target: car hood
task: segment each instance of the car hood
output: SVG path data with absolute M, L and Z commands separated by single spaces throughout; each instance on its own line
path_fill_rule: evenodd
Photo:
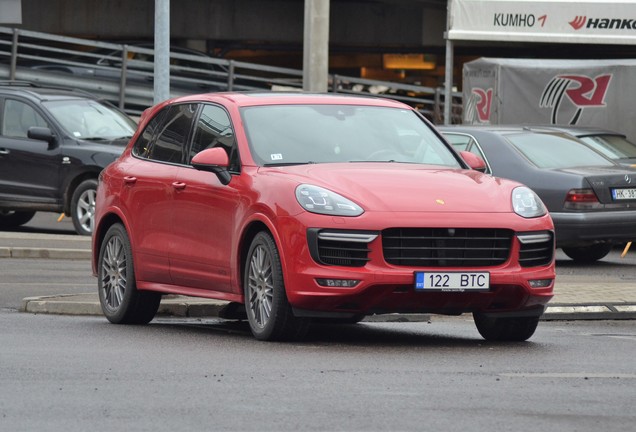
M 348 163 L 344 164 L 316 164 L 269 168 L 265 168 L 270 175 L 282 175 L 298 184 L 306 183 L 324 187 L 362 205 L 365 209 L 374 211 L 429 212 L 452 212 L 507 213 L 511 212 L 511 191 L 518 183 L 493 177 L 473 170 L 453 169 L 442 169 L 428 166 L 392 163 Z

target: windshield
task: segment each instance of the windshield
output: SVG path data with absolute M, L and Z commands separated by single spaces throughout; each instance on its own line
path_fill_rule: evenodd
M 620 136 L 610 135 L 600 135 L 596 136 L 588 136 L 580 138 L 580 139 L 588 144 L 593 148 L 611 159 L 636 158 L 636 145 L 625 138 Z
M 89 99 L 73 99 L 58 101 L 48 101 L 43 103 L 56 120 L 60 123 L 67 133 L 76 138 L 85 139 L 112 139 L 130 137 L 134 134 L 136 127 L 135 122 L 116 109 L 98 101 Z
M 355 162 L 396 162 L 430 164 L 457 168 L 461 165 L 446 146 L 425 123 L 410 109 L 346 105 L 275 105 L 243 108 L 242 114 L 252 154 L 257 164 L 266 166 L 311 163 Z
M 614 166 L 612 162 L 576 139 L 570 138 L 564 135 L 556 134 L 549 134 L 525 133 L 507 135 L 506 138 L 537 167 L 550 169 L 569 168 L 585 166 Z

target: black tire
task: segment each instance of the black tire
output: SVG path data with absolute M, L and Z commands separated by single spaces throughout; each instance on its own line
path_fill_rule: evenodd
M 34 211 L 22 211 L 2 210 L 0 213 L 0 229 L 5 229 L 14 228 L 25 224 L 31 220 L 34 217 L 35 213 Z
M 521 317 L 494 317 L 475 312 L 473 315 L 475 324 L 479 332 L 483 338 L 489 341 L 525 341 L 533 335 L 539 323 L 539 316 Z
M 125 229 L 121 224 L 115 224 L 108 229 L 100 248 L 98 267 L 98 290 L 101 307 L 104 314 L 109 321 L 116 324 L 146 324 L 153 319 L 159 307 L 161 299 L 161 293 L 137 290 L 130 241 Z
M 271 235 L 266 232 L 260 232 L 253 239 L 246 258 L 243 285 L 245 297 L 245 304 L 246 312 L 251 331 L 256 339 L 266 341 L 300 340 L 305 336 L 309 328 L 310 320 L 306 318 L 298 318 L 294 316 L 286 295 L 280 258 L 276 245 Z
M 585 264 L 593 263 L 603 258 L 611 252 L 612 248 L 612 244 L 608 243 L 599 243 L 581 247 L 576 247 L 562 248 L 563 252 L 571 259 L 578 263 Z
M 98 184 L 96 179 L 87 179 L 80 183 L 73 193 L 70 208 L 71 216 L 74 227 L 77 233 L 81 235 L 92 235 L 94 224 L 95 202 L 95 198 Z

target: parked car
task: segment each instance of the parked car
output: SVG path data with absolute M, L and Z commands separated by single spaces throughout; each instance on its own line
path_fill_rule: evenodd
M 590 263 L 599 260 L 609 253 L 613 245 L 636 239 L 636 172 L 605 157 L 565 132 L 545 130 L 519 126 L 446 126 L 441 128 L 442 132 L 457 150 L 468 151 L 483 158 L 487 165 L 486 172 L 497 176 L 516 180 L 527 185 L 539 195 L 549 210 L 555 225 L 557 246 L 569 257 L 578 262 Z
M 74 228 L 79 234 L 90 235 L 93 229 L 94 201 L 99 172 L 121 154 L 126 144 L 135 131 L 136 123 L 130 118 L 111 105 L 103 102 L 88 94 L 68 89 L 44 87 L 29 82 L 0 82 L 0 229 L 8 229 L 27 223 L 37 211 L 61 212 L 72 217 Z
M 301 338 L 313 318 L 355 322 L 370 314 L 395 312 L 459 314 L 472 311 L 478 331 L 488 340 L 525 340 L 533 334 L 546 304 L 552 296 L 555 275 L 553 225 L 544 205 L 528 187 L 473 171 L 418 112 L 401 103 L 382 99 L 326 95 L 270 93 L 219 93 L 171 99 L 148 110 L 123 155 L 103 171 L 97 193 L 92 263 L 103 313 L 112 323 L 147 323 L 154 318 L 162 294 L 170 293 L 221 299 L 244 309 L 253 335 L 263 341 Z M 474 168 L 483 166 L 483 161 L 466 152 L 465 156 Z
M 555 125 L 553 126 L 530 127 L 532 129 L 553 130 L 566 133 L 577 138 L 605 156 L 623 165 L 631 167 L 636 167 L 636 144 L 628 140 L 625 134 L 597 127 L 573 126 L 565 126 Z

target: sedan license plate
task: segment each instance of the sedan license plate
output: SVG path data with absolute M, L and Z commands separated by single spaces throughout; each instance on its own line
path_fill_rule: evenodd
M 636 200 L 636 188 L 624 188 L 620 189 L 612 189 L 612 195 L 614 200 Z
M 453 292 L 476 291 L 488 291 L 490 287 L 489 282 L 490 273 L 486 272 L 415 272 L 415 291 L 449 291 Z

